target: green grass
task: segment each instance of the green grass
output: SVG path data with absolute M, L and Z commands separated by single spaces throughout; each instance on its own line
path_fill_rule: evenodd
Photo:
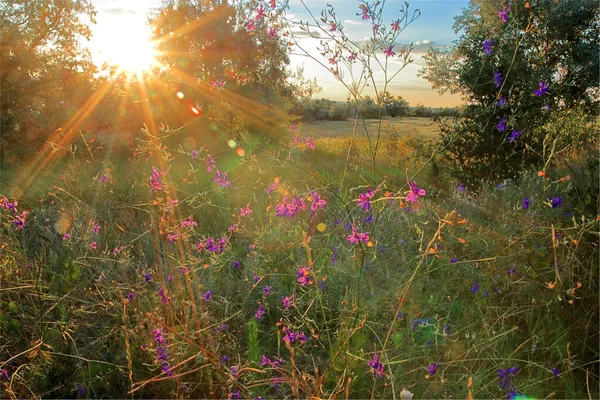
M 0 363 L 11 379 L 0 382 L 8 397 L 75 397 L 76 385 L 87 388 L 84 397 L 139 398 L 226 398 L 239 389 L 242 397 L 318 397 L 391 398 L 405 388 L 419 398 L 455 397 L 500 398 L 507 394 L 498 385 L 498 370 L 518 366 L 518 377 L 512 381 L 519 393 L 532 397 L 581 398 L 598 395 L 598 298 L 598 222 L 575 189 L 582 182 L 557 179 L 565 175 L 558 167 L 548 168 L 549 180 L 530 170 L 500 187 L 483 185 L 478 192 L 455 190 L 458 183 L 436 172 L 427 161 L 433 136 L 426 120 L 411 121 L 404 131 L 397 120 L 398 136 L 386 128 L 374 170 L 365 138 L 340 135 L 349 123 L 304 124 L 300 134 L 316 138 L 317 150 L 311 151 L 294 144 L 269 144 L 255 137 L 239 141 L 247 156 L 238 157 L 221 136 L 206 144 L 219 169 L 228 171 L 233 188 L 218 188 L 204 162 L 205 152 L 196 160 L 178 146 L 187 136 L 173 138 L 169 145 L 129 158 L 107 148 L 67 155 L 47 166 L 19 200 L 19 211 L 28 210 L 24 231 L 15 231 L 13 211 L 0 208 L 2 290 L 0 294 L 0 330 L 8 340 L 1 347 Z M 294 194 L 306 200 L 308 209 L 293 218 L 274 216 L 275 205 Z M 412 205 L 404 201 L 407 168 L 411 174 L 424 167 L 415 179 L 428 193 Z M 197 243 L 228 236 L 224 252 L 197 251 Z M 151 192 L 148 185 L 153 165 L 167 174 L 160 176 L 168 190 Z M 369 214 L 357 205 L 358 196 L 386 181 L 374 196 Z M 163 375 L 156 347 L 164 347 L 175 378 Z M 352 224 L 371 239 L 355 247 L 347 241 Z M 315 189 L 328 203 L 311 217 L 309 197 Z M 384 376 L 378 380 L 367 364 L 376 352 L 385 366 Z M 301 286 L 297 280 L 298 266 L 310 266 L 312 284 Z M 285 343 L 285 332 L 305 333 L 308 342 Z M 18 177 L 19 165 L 3 165 L 3 177 Z M 564 207 L 555 209 L 545 203 L 548 197 L 562 196 Z M 166 345 L 155 344 L 157 328 L 163 328 Z M 181 224 L 189 215 L 199 225 L 183 229 Z M 439 361 L 436 375 L 427 377 L 427 366 Z M 239 218 L 240 209 L 250 204 L 252 215 Z M 281 365 L 261 364 L 263 354 L 272 361 L 282 359 Z M 293 296 L 292 306 L 285 310 L 282 297 Z M 266 310 L 261 320 L 254 317 L 260 304 Z M 280 186 L 269 194 L 264 190 L 276 180 Z M 532 198 L 529 210 L 522 207 L 522 197 Z M 110 178 L 106 184 L 94 179 L 106 173 Z M 171 244 L 168 235 L 175 232 L 181 235 Z M 213 300 L 202 300 L 209 289 Z M 175 208 L 168 198 L 180 200 Z M 556 379 L 551 368 L 561 369 Z M 236 222 L 236 232 L 227 231 Z

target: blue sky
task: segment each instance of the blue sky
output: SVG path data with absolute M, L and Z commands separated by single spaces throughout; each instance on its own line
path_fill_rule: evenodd
M 449 46 L 458 36 L 453 31 L 454 16 L 460 14 L 462 8 L 468 5 L 468 0 L 421 0 L 409 2 L 409 10 L 420 9 L 422 15 L 402 33 L 398 39 L 397 44 L 416 43 L 413 55 L 415 62 L 403 70 L 389 87 L 389 91 L 394 95 L 401 95 L 413 105 L 419 103 L 429 106 L 454 106 L 460 104 L 460 97 L 448 95 L 439 96 L 426 81 L 415 76 L 422 65 L 421 55 L 431 46 Z M 106 42 L 115 42 L 143 24 L 145 20 L 145 15 L 151 8 L 160 6 L 162 0 L 92 0 L 98 13 L 97 25 L 93 27 L 94 37 L 90 46 L 95 60 L 100 63 L 104 56 L 97 50 Z M 370 36 L 371 28 L 369 21 L 362 21 L 359 15 L 359 2 L 355 0 L 305 0 L 304 2 L 316 17 L 328 3 L 334 6 L 339 19 L 344 21 L 346 31 L 353 40 L 360 40 Z M 306 57 L 295 54 L 291 56 L 292 66 L 303 66 L 306 78 L 316 77 L 323 90 L 318 96 L 341 100 L 347 97 L 343 87 L 326 69 Z M 398 9 L 404 5 L 404 1 L 387 0 L 385 4 L 384 19 L 390 23 L 399 17 Z M 294 19 L 308 20 L 309 15 L 299 0 L 290 0 L 289 4 L 288 15 Z M 315 52 L 319 40 L 311 39 L 315 43 L 305 46 Z

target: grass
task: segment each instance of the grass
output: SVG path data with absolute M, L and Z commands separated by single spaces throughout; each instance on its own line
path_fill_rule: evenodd
M 0 209 L 2 243 L 0 307 L 0 330 L 7 339 L 0 349 L 0 366 L 9 377 L 0 382 L 5 397 L 219 398 L 290 397 L 398 398 L 403 387 L 419 398 L 463 397 L 500 398 L 510 390 L 499 386 L 498 370 L 519 367 L 510 382 L 518 393 L 534 397 L 575 398 L 598 397 L 598 246 L 598 221 L 574 189 L 583 182 L 566 179 L 559 165 L 547 169 L 547 178 L 531 170 L 499 187 L 483 185 L 478 191 L 457 189 L 457 183 L 442 175 L 427 163 L 435 133 L 428 120 L 396 119 L 387 123 L 374 171 L 364 137 L 347 137 L 348 122 L 303 124 L 300 136 L 316 138 L 316 151 L 290 141 L 282 146 L 245 134 L 236 140 L 246 150 L 243 158 L 226 145 L 227 136 L 208 141 L 197 159 L 192 158 L 187 134 L 172 137 L 166 147 L 154 139 L 141 144 L 136 157 L 127 157 L 104 147 L 66 154 L 44 169 L 19 200 L 18 209 L 27 211 L 25 229 L 15 230 L 13 209 Z M 423 168 L 415 180 L 428 192 L 412 205 L 405 200 L 407 167 L 411 174 Z M 276 217 L 276 205 L 294 196 L 304 200 L 307 209 L 292 217 Z M 207 152 L 216 158 L 216 168 L 227 172 L 232 187 L 220 188 L 206 167 Z M 369 187 L 373 191 L 382 183 L 367 212 L 356 203 Z M 153 166 L 157 167 L 163 188 L 152 193 L 148 188 Z M 346 238 L 353 230 L 369 233 L 369 239 L 354 246 Z M 314 190 L 327 201 L 326 207 L 310 212 Z M 384 367 L 381 378 L 367 364 L 377 353 Z M 299 267 L 310 267 L 307 286 L 298 282 Z M 18 177 L 16 166 L 2 165 L 3 177 Z M 209 239 L 225 238 L 222 250 L 209 250 Z M 548 197 L 561 196 L 563 207 L 551 208 Z M 241 207 L 250 206 L 252 214 L 241 217 Z M 531 198 L 530 208 L 523 208 L 522 197 Z M 307 338 L 285 341 L 294 333 Z M 282 303 L 283 296 L 291 298 L 289 308 Z M 197 225 L 184 226 L 189 216 Z

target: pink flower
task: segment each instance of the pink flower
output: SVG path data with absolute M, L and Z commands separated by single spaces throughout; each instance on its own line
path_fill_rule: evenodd
M 185 228 L 194 226 L 198 226 L 198 223 L 194 221 L 192 216 L 189 216 L 181 222 L 181 226 Z
M 426 191 L 418 187 L 416 181 L 411 182 L 413 183 L 409 182 L 410 189 L 411 189 L 409 193 L 406 196 L 406 201 L 412 203 L 416 202 L 418 200 L 419 196 L 424 196 L 426 193 Z
M 503 24 L 507 22 L 508 18 L 508 14 L 510 11 L 510 5 L 509 7 L 505 9 L 498 12 L 498 15 L 501 20 Z
M 355 225 L 353 223 L 352 228 L 352 232 L 351 234 L 347 236 L 347 240 L 351 243 L 357 245 L 362 241 L 362 242 L 366 243 L 368 242 L 370 238 L 368 233 L 364 232 L 365 233 L 357 233 Z
M 322 198 L 320 196 L 316 191 L 313 191 L 312 194 L 311 215 L 312 216 L 319 209 L 323 209 L 327 202 Z
M 385 50 L 384 51 L 384 55 L 385 53 L 386 57 L 393 57 L 396 53 L 392 51 L 393 47 L 393 45 L 391 45 Z
M 310 267 L 306 267 L 300 266 L 297 273 L 298 283 L 302 286 L 306 286 L 312 284 L 313 282 L 310 278 Z
M 93 242 L 88 245 L 88 246 L 93 249 L 95 249 L 93 250 L 97 249 L 97 243 L 95 242 Z
M 394 32 L 400 31 L 401 29 L 400 24 L 400 20 L 397 20 L 391 24 L 392 30 Z
M 305 143 L 306 147 L 312 150 L 314 150 L 316 148 L 314 142 L 315 141 L 311 138 L 307 138 L 305 141 Z
M 257 14 L 255 19 L 258 21 L 264 18 L 265 16 L 265 11 L 263 7 L 261 6 L 260 6 L 256 8 L 256 12 Z
M 370 200 L 374 195 L 377 192 L 372 192 L 370 188 L 369 188 L 366 193 L 361 194 L 359 195 L 358 204 L 362 209 L 368 212 L 370 211 Z
M 247 204 L 247 206 L 240 209 L 240 217 L 245 217 L 243 216 L 251 215 L 253 211 L 252 210 L 250 207 L 250 204 Z
M 94 233 L 99 234 L 99 233 L 101 226 L 97 224 L 94 224 L 92 229 Z
M 274 28 L 270 28 L 268 32 L 270 38 L 275 39 L 277 37 L 278 29 Z
M 246 25 L 246 30 L 247 28 L 248 32 L 252 33 L 254 32 L 256 28 L 255 25 L 255 21 L 253 20 L 249 20 Z
M 276 182 L 274 182 L 270 184 L 265 190 L 267 194 L 270 194 L 278 188 L 279 184 Z
M 66 233 L 62 236 L 61 240 L 62 238 L 62 241 L 65 241 L 71 238 L 71 237 L 70 233 Z
M 162 175 L 165 175 L 169 172 L 160 172 L 156 167 L 152 166 L 153 173 L 149 179 L 150 186 L 150 190 L 154 192 L 161 190 L 164 190 L 164 187 L 161 178 Z
M 216 169 L 216 165 L 215 160 L 210 154 L 207 154 L 206 158 L 205 163 L 207 167 L 207 172 L 212 172 L 215 167 Z
M 282 303 L 286 311 L 287 310 L 288 310 L 291 305 L 293 301 L 293 297 L 291 296 L 287 296 L 282 299 Z

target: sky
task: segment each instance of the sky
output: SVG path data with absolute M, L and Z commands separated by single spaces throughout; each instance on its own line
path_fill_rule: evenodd
M 399 35 L 395 48 L 399 49 L 401 45 L 414 43 L 413 55 L 414 62 L 401 71 L 388 87 L 388 91 L 395 96 L 401 96 L 414 106 L 421 104 L 431 107 L 453 107 L 462 103 L 460 97 L 448 94 L 438 95 L 428 82 L 416 75 L 423 64 L 422 56 L 430 46 L 450 46 L 458 37 L 453 30 L 454 16 L 460 14 L 462 8 L 468 6 L 468 0 L 417 0 L 409 2 L 409 10 L 420 9 L 421 15 Z M 89 44 L 94 62 L 99 65 L 119 49 L 115 44 L 134 43 L 133 32 L 148 32 L 145 27 L 146 14 L 150 9 L 160 6 L 162 0 L 92 0 L 97 12 L 96 25 L 92 26 L 93 37 Z M 305 0 L 304 4 L 318 17 L 321 11 L 329 3 L 335 8 L 338 19 L 343 21 L 345 30 L 352 40 L 363 40 L 371 35 L 371 23 L 361 20 L 358 0 Z M 328 70 L 296 49 L 290 56 L 291 68 L 303 67 L 305 78 L 315 78 L 323 91 L 315 96 L 339 100 L 346 100 L 346 91 L 343 85 L 335 79 Z M 300 0 L 290 0 L 287 15 L 294 20 L 310 21 L 310 15 Z M 398 9 L 404 5 L 404 1 L 394 0 L 386 0 L 383 19 L 389 24 L 400 16 Z M 320 40 L 307 38 L 300 41 L 304 48 L 327 64 L 327 60 L 323 59 L 317 50 Z M 390 67 L 392 71 L 399 65 L 398 61 L 392 60 Z M 382 72 L 374 70 L 375 79 L 382 76 Z

